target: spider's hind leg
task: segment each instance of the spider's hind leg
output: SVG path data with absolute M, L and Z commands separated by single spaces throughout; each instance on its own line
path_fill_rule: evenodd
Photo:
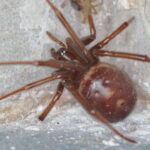
M 59 84 L 58 84 L 56 92 L 48 106 L 46 108 L 39 117 L 39 120 L 43 121 L 48 114 L 52 109 L 56 103 L 60 98 L 61 94 L 62 95 L 64 88 L 64 82 L 59 82 Z
M 28 90 L 33 88 L 44 84 L 50 82 L 54 80 L 61 79 L 66 75 L 64 74 L 57 74 L 53 75 L 49 77 L 36 81 L 28 84 L 18 89 L 11 92 L 0 97 L 0 100 L 2 100 L 6 98 L 21 92 Z

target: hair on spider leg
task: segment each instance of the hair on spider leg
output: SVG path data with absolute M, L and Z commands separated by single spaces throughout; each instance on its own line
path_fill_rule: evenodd
M 89 114 L 104 124 L 116 134 L 125 140 L 132 143 L 137 143 L 136 141 L 125 136 L 113 127 L 110 123 L 117 122 L 122 120 L 126 118 L 132 111 L 135 105 L 137 100 L 137 96 L 136 91 L 132 82 L 128 75 L 123 71 L 119 69 L 115 66 L 110 64 L 101 62 L 98 58 L 98 56 L 106 56 L 123 58 L 146 62 L 150 62 L 150 58 L 146 55 L 130 53 L 120 52 L 116 52 L 108 50 L 102 50 L 102 48 L 112 40 L 125 29 L 133 21 L 133 17 L 128 20 L 124 22 L 114 31 L 103 40 L 99 42 L 89 49 L 86 48 L 86 45 L 92 42 L 96 37 L 91 34 L 87 37 L 81 38 L 75 33 L 73 29 L 58 8 L 56 8 L 50 0 L 46 0 L 48 4 L 54 12 L 61 23 L 68 32 L 70 37 L 66 38 L 66 42 L 64 43 L 61 42 L 55 37 L 51 34 L 47 35 L 58 44 L 60 45 L 60 49 L 56 51 L 54 49 L 52 50 L 53 58 L 46 61 L 30 61 L 8 62 L 0 62 L 0 65 L 30 65 L 51 68 L 49 67 L 57 68 L 49 77 L 30 83 L 19 89 L 13 91 L 7 94 L 0 97 L 0 100 L 16 94 L 55 80 L 59 80 L 56 92 L 53 97 L 49 104 L 43 112 L 39 117 L 40 120 L 44 120 L 47 115 L 52 109 L 60 98 L 65 88 L 70 92 Z M 96 32 L 93 20 L 90 20 L 89 23 L 89 27 L 91 31 L 95 31 L 94 34 L 96 34 Z M 63 53 L 61 52 L 63 47 Z

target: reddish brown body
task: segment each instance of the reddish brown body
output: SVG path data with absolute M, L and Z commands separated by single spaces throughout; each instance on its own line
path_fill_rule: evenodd
M 109 64 L 104 63 L 100 63 L 96 65 L 95 65 L 88 70 L 80 79 L 79 87 L 78 90 L 93 107 L 98 111 L 110 122 L 116 122 L 121 120 L 128 116 L 131 111 L 132 111 L 134 106 L 136 102 L 136 92 L 131 81 L 128 76 L 125 72 L 123 72 L 114 66 Z
M 63 25 L 70 35 L 70 37 L 66 38 L 66 43 L 63 43 L 49 32 L 46 33 L 52 40 L 59 44 L 61 48 L 56 51 L 55 48 L 51 49 L 51 53 L 53 58 L 45 61 L 30 61 L 8 62 L 0 62 L 0 65 L 28 65 L 48 67 L 52 67 L 57 68 L 52 74 L 51 76 L 44 78 L 26 85 L 23 87 L 13 91 L 0 97 L 0 101 L 1 100 L 10 96 L 55 80 L 60 79 L 57 88 L 56 92 L 53 97 L 49 104 L 43 112 L 39 117 L 40 121 L 44 120 L 47 115 L 54 106 L 59 99 L 63 92 L 64 88 L 68 89 L 70 92 L 76 99 L 87 111 L 91 115 L 103 123 L 118 135 L 129 142 L 136 143 L 136 141 L 131 139 L 127 137 L 122 134 L 111 125 L 110 122 L 115 122 L 119 121 L 123 119 L 132 111 L 134 106 L 136 102 L 136 93 L 133 84 L 128 75 L 114 66 L 109 64 L 99 62 L 98 56 L 105 56 L 125 58 L 139 61 L 150 62 L 150 58 L 146 55 L 112 51 L 101 49 L 106 45 L 129 25 L 134 19 L 133 17 L 123 23 L 114 31 L 108 36 L 89 49 L 86 48 L 86 45 L 90 44 L 96 37 L 96 31 L 94 23 L 91 15 L 91 9 L 96 7 L 92 5 L 93 0 L 79 0 L 82 4 L 90 4 L 90 8 L 88 7 L 82 8 L 83 14 L 85 14 L 84 20 L 87 15 L 90 31 L 90 35 L 83 38 L 78 37 L 74 31 L 61 12 L 54 6 L 50 0 L 46 0 L 55 13 L 57 17 Z M 75 6 L 75 2 L 73 5 Z

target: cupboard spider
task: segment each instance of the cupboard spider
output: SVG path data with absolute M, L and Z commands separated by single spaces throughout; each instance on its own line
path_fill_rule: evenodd
M 56 92 L 52 99 L 52 100 L 43 112 L 39 117 L 40 121 L 44 120 L 47 115 L 54 106 L 59 99 L 63 92 L 64 88 L 68 89 L 70 92 L 89 114 L 97 119 L 103 123 L 113 131 L 119 136 L 125 140 L 136 144 L 136 141 L 129 138 L 120 133 L 119 131 L 112 127 L 110 123 L 115 122 L 122 120 L 128 116 L 133 109 L 137 100 L 136 96 L 136 92 L 134 88 L 133 84 L 127 74 L 120 70 L 116 67 L 110 64 L 101 62 L 98 58 L 98 56 L 105 56 L 125 58 L 139 61 L 150 62 L 149 56 L 130 53 L 117 52 L 105 50 L 101 50 L 107 44 L 127 27 L 134 19 L 134 17 L 123 23 L 113 32 L 107 37 L 103 40 L 99 42 L 91 48 L 88 51 L 85 46 L 90 43 L 95 39 L 96 30 L 92 18 L 89 22 L 90 31 L 91 31 L 89 36 L 80 39 L 74 31 L 63 15 L 53 4 L 50 0 L 46 0 L 49 5 L 52 9 L 66 30 L 67 30 L 71 37 L 66 38 L 66 43 L 62 42 L 55 37 L 49 32 L 46 33 L 51 39 L 60 45 L 60 47 L 57 51 L 53 48 L 51 52 L 53 59 L 45 61 L 30 61 L 8 62 L 0 62 L 0 65 L 29 65 L 38 66 L 58 68 L 49 77 L 42 79 L 26 85 L 25 86 L 7 94 L 1 97 L 0 96 L 0 100 L 23 91 L 25 91 L 49 82 L 54 80 L 61 79 L 61 80 L 58 84 Z

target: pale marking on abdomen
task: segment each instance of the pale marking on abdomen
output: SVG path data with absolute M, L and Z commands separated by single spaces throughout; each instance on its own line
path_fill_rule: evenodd
M 83 88 L 84 90 L 84 86 L 86 82 L 87 84 L 87 81 L 93 80 L 92 79 L 91 77 L 93 73 L 95 73 L 96 70 L 102 67 L 107 68 L 109 68 L 113 70 L 117 70 L 116 69 L 115 67 L 110 65 L 106 63 L 101 63 L 99 64 L 98 64 L 90 68 L 90 70 L 84 75 L 83 79 L 80 84 L 79 87 L 79 92 L 81 95 Z M 114 92 L 113 90 L 112 92 L 110 88 L 108 93 L 107 91 L 108 94 L 104 94 L 105 96 L 110 98 L 113 94 Z

